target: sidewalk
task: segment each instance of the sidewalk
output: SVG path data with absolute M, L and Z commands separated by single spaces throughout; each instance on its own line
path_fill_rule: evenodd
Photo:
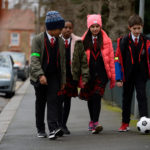
M 7 105 L 10 100 L 10 98 L 6 98 L 5 93 L 0 93 L 1 94 L 0 97 L 0 114 L 2 112 L 3 108 Z M 17 81 L 16 84 L 16 91 L 18 91 L 18 90 L 21 86 L 23 83 L 22 81 Z
M 72 99 L 72 104 L 71 111 L 68 123 L 68 126 L 71 132 L 71 135 L 62 137 L 54 141 L 50 141 L 49 139 L 41 139 L 36 137 L 35 118 L 34 113 L 35 115 L 34 106 L 35 99 L 33 87 L 29 83 L 27 80 L 26 82 L 21 88 L 18 93 L 14 98 L 14 100 L 9 103 L 9 108 L 8 106 L 4 109 L 2 113 L 5 114 L 5 111 L 8 113 L 3 117 L 3 121 L 5 118 L 5 123 L 3 125 L 9 126 L 7 131 L 2 140 L 0 146 L 0 150 L 76 150 L 74 149 L 81 150 L 150 150 L 150 135 L 143 135 L 139 133 L 135 127 L 131 127 L 131 131 L 125 133 L 121 133 L 117 132 L 118 127 L 119 128 L 121 120 L 121 112 L 116 112 L 107 108 L 106 104 L 103 104 L 100 119 L 101 124 L 104 126 L 104 131 L 97 135 L 92 135 L 88 130 L 87 132 L 89 117 L 86 102 L 78 99 Z M 1 114 L 0 117 L 0 134 L 2 134 L 1 129 Z M 9 120 L 11 122 L 9 125 Z M 9 113 L 6 111 L 9 110 Z

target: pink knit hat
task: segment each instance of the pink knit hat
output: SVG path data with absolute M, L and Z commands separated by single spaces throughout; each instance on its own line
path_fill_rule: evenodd
M 100 14 L 93 14 L 91 15 L 87 15 L 87 26 L 89 29 L 91 25 L 95 24 L 99 24 L 100 26 L 101 27 L 102 27 L 102 23 L 101 16 Z

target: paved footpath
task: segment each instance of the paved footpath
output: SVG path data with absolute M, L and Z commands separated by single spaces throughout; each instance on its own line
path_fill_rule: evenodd
M 6 126 L 8 126 L 8 129 L 5 135 L 1 137 L 0 150 L 150 150 L 150 135 L 144 135 L 139 133 L 135 127 L 131 127 L 131 131 L 124 133 L 120 133 L 116 131 L 120 125 L 121 116 L 120 112 L 116 112 L 107 108 L 105 103 L 103 105 L 101 113 L 100 121 L 104 128 L 103 132 L 97 135 L 93 135 L 87 130 L 89 118 L 86 102 L 78 99 L 72 99 L 72 106 L 70 115 L 68 123 L 68 126 L 71 132 L 71 135 L 62 137 L 54 141 L 50 141 L 49 139 L 41 139 L 36 137 L 35 119 L 34 114 L 35 114 L 34 107 L 35 98 L 34 95 L 34 91 L 31 85 L 29 85 L 29 81 L 26 81 L 25 85 L 21 89 L 12 102 L 11 107 L 15 106 L 13 110 L 7 108 L 3 114 L 3 115 L 7 115 L 5 119 Z M 8 114 L 7 110 L 11 111 L 13 112 Z M 12 121 L 9 125 L 8 120 Z M 1 129 L 1 121 L 0 122 L 0 131 Z M 2 121 L 1 116 L 0 115 L 0 119 Z

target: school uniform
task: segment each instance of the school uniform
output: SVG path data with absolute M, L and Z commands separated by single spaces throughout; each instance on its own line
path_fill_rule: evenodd
M 60 95 L 63 94 L 61 95 L 66 95 L 68 97 L 76 97 L 78 95 L 77 90 L 77 82 L 74 81 L 73 78 L 71 71 L 71 60 L 72 62 L 71 57 L 71 44 L 72 38 L 68 38 L 70 39 L 65 40 L 67 39 L 63 39 L 64 41 L 65 48 L 66 60 L 66 83 L 65 88 Z
M 139 113 L 140 117 L 149 115 L 148 114 L 147 102 L 146 93 L 146 82 L 148 78 L 150 75 L 149 60 L 148 45 L 148 41 L 145 36 L 141 34 L 141 35 L 137 37 L 137 41 L 136 43 L 136 38 L 132 33 L 128 33 L 130 34 L 118 39 L 118 45 L 115 58 L 116 76 L 116 80 L 118 81 L 122 80 L 124 82 L 123 87 L 123 96 L 122 111 L 123 109 L 122 116 L 122 122 L 128 124 L 130 121 L 131 108 L 131 104 L 134 88 L 135 87 L 137 95 L 137 99 L 139 108 Z
M 92 39 L 93 47 L 90 51 L 89 69 L 90 74 L 90 78 L 88 82 L 85 87 L 81 89 L 80 96 L 80 98 L 88 101 L 88 106 L 90 114 L 90 117 L 93 122 L 98 122 L 100 110 L 101 110 L 101 97 L 103 96 L 108 79 L 101 52 L 101 50 L 97 48 L 96 44 L 97 42 L 97 37 L 92 36 Z
M 45 43 L 44 60 L 42 66 L 44 67 L 42 67 L 45 73 L 45 75 L 47 79 L 48 84 L 47 89 L 47 118 L 49 130 L 52 131 L 57 128 L 58 128 L 58 123 L 57 125 L 58 119 L 58 99 L 57 94 L 60 88 L 60 68 L 60 61 L 59 63 L 60 58 L 58 46 L 58 40 L 57 38 L 51 37 L 48 39 L 48 37 L 49 35 L 45 33 Z M 52 38 L 54 38 L 54 44 L 50 43 L 51 39 Z
M 66 84 L 64 90 L 60 91 L 59 94 L 59 121 L 60 127 L 61 125 L 64 130 L 64 133 L 69 134 L 70 134 L 70 132 L 67 127 L 67 121 L 69 116 L 71 105 L 71 98 L 74 97 L 78 96 L 77 87 L 77 81 L 74 81 L 73 78 L 71 71 L 71 52 L 73 53 L 74 50 L 71 51 L 71 48 L 72 36 L 74 40 L 74 35 L 71 35 L 71 37 L 67 39 L 64 39 L 61 35 L 61 37 L 64 41 L 65 48 L 66 60 Z M 79 38 L 80 37 L 76 38 L 79 39 Z
M 101 109 L 101 99 L 104 93 L 107 82 L 110 80 L 110 88 L 113 88 L 115 84 L 115 75 L 114 56 L 112 45 L 112 43 L 110 39 L 103 29 L 101 29 L 101 32 L 97 37 L 91 36 L 90 48 L 85 49 L 86 57 L 88 63 L 89 73 L 89 79 L 87 83 L 83 87 L 81 83 L 80 85 L 81 89 L 79 95 L 80 99 L 86 100 L 87 102 L 89 112 L 90 116 L 89 128 L 87 129 L 92 132 L 92 134 L 96 134 L 100 132 L 103 128 L 99 123 L 99 117 Z M 102 36 L 103 44 L 103 45 L 98 46 L 100 41 L 98 40 L 98 36 Z M 99 19 L 101 19 L 99 15 L 92 15 L 91 14 L 90 19 L 95 19 L 95 16 Z M 86 35 L 86 32 L 82 38 L 85 43 L 84 39 Z M 75 66 L 74 70 L 76 71 L 76 66 Z M 77 64 L 78 61 L 75 58 Z M 73 56 L 77 56 L 76 54 Z
M 106 84 L 107 84 L 108 80 L 110 80 L 110 87 L 115 85 L 115 80 L 114 82 L 115 76 L 115 72 L 114 65 L 112 59 L 114 55 L 113 52 L 111 41 L 109 37 L 107 35 L 103 30 L 101 30 L 103 38 L 103 47 L 102 45 L 101 49 L 95 49 L 94 42 L 94 37 L 92 36 L 93 47 L 94 48 L 85 50 L 86 53 L 89 66 L 90 74 L 90 79 L 88 83 L 90 85 L 86 85 L 82 90 L 81 88 L 80 97 L 81 99 L 88 100 L 91 95 L 95 93 L 100 94 L 98 95 L 103 96 Z M 109 62 L 109 57 L 112 60 L 110 61 Z M 98 42 L 97 40 L 96 42 Z
M 34 84 L 36 99 L 36 124 L 38 131 L 45 131 L 45 128 L 44 117 L 46 102 L 47 104 L 47 119 L 49 130 L 52 131 L 57 128 L 58 128 L 58 100 L 57 93 L 59 92 L 61 84 L 61 72 L 60 59 L 60 55 L 58 43 L 58 38 L 52 37 L 50 35 L 46 32 L 43 33 L 44 39 L 44 46 L 43 57 L 41 66 L 43 73 L 46 77 L 47 79 L 48 85 L 42 85 L 38 82 L 40 81 L 34 82 L 32 81 Z M 53 44 L 49 41 L 51 41 L 51 37 L 52 38 L 54 39 Z
M 33 86 L 34 86 L 36 99 L 35 104 L 36 124 L 38 135 L 36 136 L 41 137 L 46 137 L 45 126 L 45 108 L 47 103 L 47 122 L 49 130 L 49 134 L 48 138 L 51 139 L 55 139 L 59 136 L 63 136 L 63 133 L 59 127 L 58 122 L 58 93 L 62 85 L 66 84 L 66 76 L 65 55 L 64 45 L 61 38 L 52 37 L 47 31 L 52 30 L 58 29 L 62 29 L 64 26 L 64 20 L 57 11 L 49 11 L 46 16 L 45 22 L 46 28 L 46 32 L 43 32 L 37 35 L 33 38 L 32 45 L 31 55 L 30 74 L 30 79 Z M 40 83 L 39 79 L 43 74 L 46 77 L 47 81 L 47 85 L 44 85 Z

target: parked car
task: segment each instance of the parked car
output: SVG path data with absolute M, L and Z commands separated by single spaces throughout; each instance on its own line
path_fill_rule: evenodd
M 7 98 L 8 97 L 12 97 L 15 93 L 16 84 L 17 78 L 17 72 L 14 67 L 14 63 L 12 57 L 8 55 L 5 55 L 0 53 L 0 92 L 2 93 L 6 93 Z
M 11 55 L 14 61 L 14 67 L 18 68 L 17 69 L 17 74 L 18 78 L 22 80 L 23 81 L 25 81 L 29 76 L 29 67 L 28 63 L 26 59 L 25 53 L 21 52 L 16 52 L 4 51 L 6 52 L 1 52 L 8 55 Z

